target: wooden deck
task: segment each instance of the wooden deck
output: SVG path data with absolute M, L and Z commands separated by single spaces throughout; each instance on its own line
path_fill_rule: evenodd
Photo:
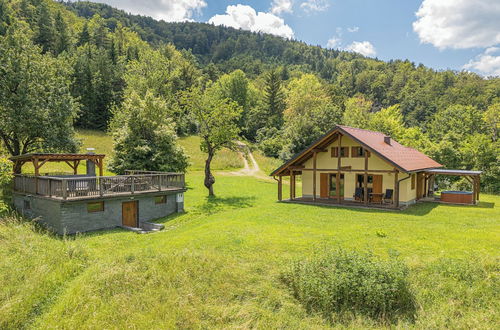
M 185 186 L 184 178 L 184 174 L 180 173 L 150 172 L 140 172 L 140 174 L 135 174 L 104 177 L 88 176 L 66 176 L 62 177 L 52 176 L 40 176 L 18 175 L 14 176 L 14 192 L 18 193 L 34 195 L 60 200 L 72 200 L 91 199 L 107 197 L 124 196 L 138 194 L 143 194 L 166 191 L 184 190 Z
M 372 203 L 364 204 L 363 202 L 344 200 L 340 204 L 334 199 L 318 198 L 314 200 L 310 197 L 298 197 L 292 200 L 289 199 L 281 201 L 287 203 L 294 203 L 312 205 L 327 206 L 346 207 L 355 208 L 374 209 L 378 209 L 398 211 L 407 208 L 407 205 L 402 205 L 397 208 L 395 208 L 393 204 L 388 204 Z

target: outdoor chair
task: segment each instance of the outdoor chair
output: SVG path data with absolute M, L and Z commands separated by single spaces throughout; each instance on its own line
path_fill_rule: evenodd
M 392 203 L 393 201 L 393 189 L 386 189 L 386 191 L 383 198 L 384 203 Z
M 354 197 L 356 201 L 363 201 L 363 188 L 356 188 L 355 191 L 355 193 L 353 197 Z

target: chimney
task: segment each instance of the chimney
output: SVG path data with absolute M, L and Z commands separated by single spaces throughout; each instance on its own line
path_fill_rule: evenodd
M 96 176 L 96 174 L 95 163 L 89 160 L 87 160 L 86 163 L 86 175 L 89 176 Z M 95 154 L 94 152 L 95 148 L 86 148 L 87 152 L 87 154 L 91 154 L 89 155 Z
M 391 140 L 390 136 L 384 136 L 384 142 L 389 145 L 391 145 Z

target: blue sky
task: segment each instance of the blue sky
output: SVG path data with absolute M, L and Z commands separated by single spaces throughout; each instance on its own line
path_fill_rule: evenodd
M 305 41 L 310 44 L 356 51 L 368 56 L 384 60 L 397 59 L 408 59 L 416 63 L 421 63 L 436 69 L 470 70 L 485 75 L 500 76 L 500 0 L 256 0 L 252 1 L 236 0 L 97 0 L 131 12 L 169 21 L 192 20 L 236 27 L 256 31 L 261 31 Z

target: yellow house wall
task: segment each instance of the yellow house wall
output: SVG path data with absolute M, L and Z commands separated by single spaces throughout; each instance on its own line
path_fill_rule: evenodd
M 364 157 L 352 157 L 352 147 L 361 145 L 347 136 L 342 136 L 342 147 L 349 147 L 349 157 L 341 158 L 341 166 L 350 166 L 354 170 L 363 170 L 359 172 L 343 172 L 344 176 L 344 199 L 348 200 L 352 200 L 355 192 L 357 174 L 364 174 Z M 337 168 L 338 159 L 335 157 L 331 157 L 331 148 L 339 146 L 337 140 L 327 147 L 327 152 L 321 152 L 317 154 L 317 169 L 328 169 Z M 368 159 L 368 170 L 393 170 L 394 166 L 376 155 L 372 153 Z M 405 203 L 410 202 L 415 199 L 416 194 L 416 190 L 411 190 L 410 178 L 400 183 L 400 202 Z M 313 175 L 312 171 L 302 171 L 302 195 L 310 198 L 313 194 Z M 394 189 L 394 173 L 369 173 L 373 174 L 383 175 L 383 193 L 387 189 Z M 320 198 L 320 173 L 336 173 L 336 171 L 316 171 L 316 196 Z M 303 163 L 306 169 L 313 169 L 313 162 L 312 158 Z M 398 180 L 405 177 L 409 174 L 403 173 L 399 173 Z

